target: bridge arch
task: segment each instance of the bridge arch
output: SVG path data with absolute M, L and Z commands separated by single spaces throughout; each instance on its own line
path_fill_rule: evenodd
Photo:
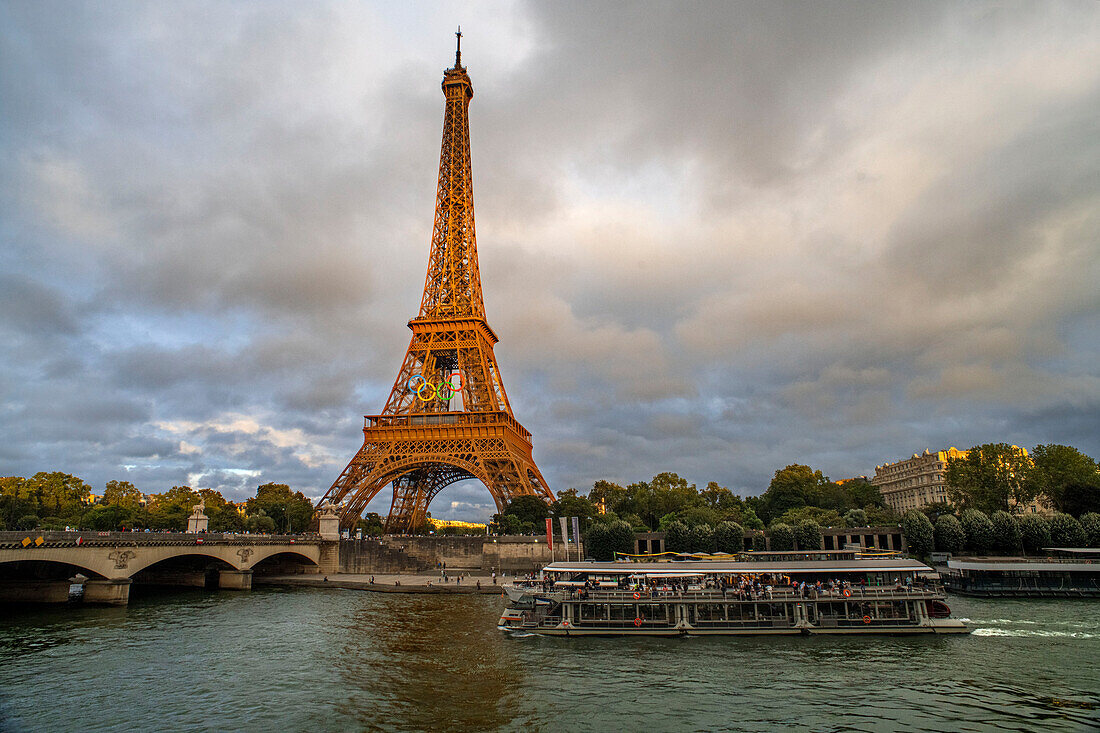
M 82 574 L 91 579 L 103 579 L 107 577 L 99 570 L 83 563 L 72 562 L 68 560 L 45 558 L 39 559 L 10 559 L 0 560 L 0 582 L 27 580 L 55 580 L 66 579 L 78 573 Z
M 180 564 L 189 562 L 198 561 L 204 558 L 209 561 L 213 561 L 226 569 L 238 569 L 234 563 L 217 553 L 205 551 L 191 551 L 187 552 L 180 552 L 132 566 L 127 569 L 131 578 L 141 572 L 154 568 L 159 565 L 174 563 Z
M 315 573 L 319 567 L 319 562 L 300 551 L 281 549 L 277 549 L 265 553 L 257 559 L 251 561 L 245 568 L 257 575 L 296 574 L 306 571 Z
M 134 554 L 126 564 L 124 572 L 126 576 L 132 576 L 155 565 L 180 559 L 205 557 L 225 564 L 228 569 L 240 569 L 240 563 L 235 561 L 229 550 L 234 549 L 226 546 L 209 546 L 196 545 L 192 546 L 173 546 L 162 548 L 148 548 L 143 552 Z

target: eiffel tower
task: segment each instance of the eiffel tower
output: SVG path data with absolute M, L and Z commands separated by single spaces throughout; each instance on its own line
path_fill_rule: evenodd
M 478 479 L 488 488 L 499 510 L 516 496 L 535 495 L 549 502 L 555 499 L 533 460 L 531 434 L 514 418 L 492 348 L 498 338 L 486 321 L 477 260 L 469 137 L 468 108 L 473 92 L 470 79 L 461 63 L 461 33 L 459 29 L 454 68 L 445 70 L 441 87 L 446 101 L 432 243 L 419 315 L 407 322 L 413 336 L 396 379 L 381 414 L 365 416 L 363 445 L 322 499 L 340 507 L 341 526 L 351 527 L 367 505 L 389 482 L 393 484 L 393 497 L 385 531 L 400 532 L 422 525 L 430 502 L 444 487 L 461 480 Z

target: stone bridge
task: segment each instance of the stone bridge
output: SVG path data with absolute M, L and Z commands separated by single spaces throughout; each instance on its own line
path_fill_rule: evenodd
M 136 532 L 0 532 L 0 602 L 63 602 L 69 599 L 70 575 L 84 575 L 83 601 L 87 603 L 127 604 L 131 584 L 179 585 L 250 590 L 253 572 L 337 572 L 339 559 L 339 542 L 316 535 L 288 536 L 204 533 L 200 534 Z

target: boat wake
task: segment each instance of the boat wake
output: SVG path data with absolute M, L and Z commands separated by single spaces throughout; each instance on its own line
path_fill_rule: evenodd
M 1052 637 L 1082 639 L 1100 638 L 1100 634 L 1072 631 L 1065 631 L 1034 629 L 983 628 L 975 628 L 971 634 L 975 636 L 1025 637 Z

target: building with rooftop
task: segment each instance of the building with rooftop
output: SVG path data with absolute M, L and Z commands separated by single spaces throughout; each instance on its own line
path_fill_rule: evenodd
M 948 458 L 964 458 L 968 452 L 953 447 L 933 453 L 927 449 L 921 454 L 914 453 L 909 459 L 877 466 L 871 483 L 880 489 L 885 504 L 899 513 L 937 503 L 950 503 L 944 479 Z

